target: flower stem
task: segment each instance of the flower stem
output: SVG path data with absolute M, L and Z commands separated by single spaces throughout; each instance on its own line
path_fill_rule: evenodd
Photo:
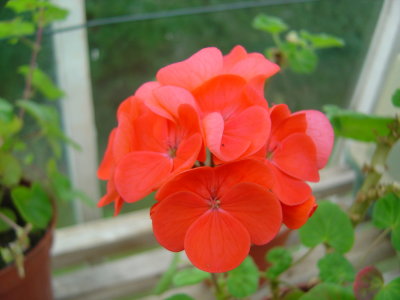
M 223 287 L 222 287 L 217 274 L 215 273 L 210 273 L 211 275 L 211 281 L 214 287 L 216 299 L 221 300 L 226 300 L 230 298 L 225 294 Z
M 371 204 L 382 196 L 386 191 L 381 190 L 378 185 L 381 178 L 386 168 L 386 161 L 389 153 L 393 146 L 400 138 L 400 121 L 397 117 L 389 126 L 390 130 L 391 130 L 388 136 L 377 138 L 376 147 L 371 160 L 371 165 L 365 168 L 366 173 L 366 177 L 361 187 L 356 196 L 356 200 L 350 208 L 349 215 L 354 226 L 355 226 L 363 220 Z
M 16 231 L 20 229 L 21 227 L 18 225 L 12 220 L 4 214 L 5 213 L 0 212 L 0 219 L 2 219 L 2 220 Z

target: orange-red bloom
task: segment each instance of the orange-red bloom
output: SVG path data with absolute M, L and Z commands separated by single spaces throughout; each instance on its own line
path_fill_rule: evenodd
M 159 202 L 153 207 L 151 212 L 154 234 L 161 245 L 172 251 L 180 251 L 184 249 L 188 257 L 195 266 L 205 271 L 215 273 L 228 271 L 238 266 L 247 255 L 251 244 L 261 245 L 267 243 L 278 233 L 282 220 L 281 206 L 273 193 L 265 187 L 273 187 L 273 177 L 263 163 L 255 160 L 245 160 L 226 164 L 214 168 L 204 167 L 183 172 L 165 184 L 158 192 L 156 197 Z

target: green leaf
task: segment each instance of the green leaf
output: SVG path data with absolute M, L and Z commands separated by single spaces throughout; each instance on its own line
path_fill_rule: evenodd
M 65 94 L 61 90 L 57 88 L 50 78 L 44 72 L 37 68 L 35 68 L 33 72 L 32 79 L 32 85 L 39 91 L 48 99 L 51 100 L 55 100 L 60 98 Z M 18 70 L 20 74 L 25 75 L 23 76 L 28 76 L 28 75 L 30 71 L 30 67 L 26 65 L 22 66 L 20 66 Z
M 314 51 L 314 50 L 306 48 L 298 48 L 294 51 L 287 52 L 288 65 L 291 70 L 297 73 L 308 74 L 313 72 L 316 68 L 318 62 L 318 58 Z
M 290 251 L 282 247 L 278 247 L 271 249 L 267 254 L 267 261 L 268 261 L 272 264 L 268 269 L 266 273 L 267 278 L 271 279 L 275 279 L 282 273 L 288 269 L 291 265 L 292 261 L 292 257 Z
M 400 199 L 397 195 L 393 193 L 389 193 L 377 201 L 373 209 L 372 221 L 375 226 L 381 229 L 391 228 L 392 232 L 391 240 L 395 249 L 400 251 Z
M 322 281 L 341 284 L 347 282 L 352 282 L 355 277 L 355 272 L 354 268 L 348 260 L 342 255 L 336 252 L 327 254 L 318 261 L 319 275 Z
M 0 97 L 0 114 L 12 114 L 13 110 L 13 106 L 5 99 Z
M 383 286 L 384 281 L 381 272 L 376 268 L 372 266 L 368 266 L 358 272 L 353 286 L 354 293 L 357 300 L 369 300 L 374 298 L 377 293 Z
M 6 153 L 0 152 L 0 182 L 4 185 L 10 187 L 19 183 L 20 179 L 22 175 L 22 170 L 20 165 L 18 161 L 14 156 L 9 153 Z
M 288 25 L 286 24 L 280 19 L 276 17 L 268 16 L 264 14 L 259 14 L 261 15 L 256 16 L 252 24 L 254 28 L 260 30 L 273 34 L 278 34 L 288 29 Z
M 186 294 L 180 293 L 181 294 L 176 294 L 171 296 L 167 298 L 164 299 L 166 300 L 196 300 L 190 296 Z
M 259 272 L 257 267 L 251 257 L 247 257 L 240 266 L 233 270 L 228 272 L 227 282 L 227 286 L 229 293 L 235 297 L 240 298 L 247 297 L 253 294 L 257 291 L 259 280 Z
M 35 30 L 35 28 L 33 24 L 29 22 L 23 20 L 19 18 L 16 18 L 10 21 L 4 21 L 0 22 L 0 37 L 1 39 L 11 37 L 16 37 L 33 34 Z
M 52 206 L 48 197 L 46 193 L 42 187 L 38 183 L 34 183 L 31 187 L 18 186 L 12 190 L 11 194 L 14 204 L 26 222 L 30 223 L 34 226 L 41 229 L 45 228 L 48 224 L 52 216 Z
M 345 44 L 344 40 L 334 36 L 323 33 L 316 34 L 312 34 L 304 30 L 300 31 L 300 36 L 311 43 L 312 47 L 317 48 L 326 48 L 339 47 L 343 47 Z
M 40 3 L 40 1 L 34 0 L 11 0 L 7 2 L 6 7 L 11 9 L 18 14 L 21 13 L 34 10 L 39 7 Z
M 60 127 L 60 122 L 57 110 L 53 107 L 48 105 L 36 103 L 32 101 L 26 100 L 21 100 L 17 101 L 17 106 L 21 107 L 30 115 L 35 119 L 42 131 L 42 133 L 46 138 L 56 157 L 60 157 L 62 147 L 61 142 L 66 142 L 78 149 L 80 148 L 76 143 L 67 137 L 65 135 Z
M 400 277 L 398 277 L 390 282 L 390 283 L 384 286 L 378 293 L 374 299 L 375 300 L 398 300 L 400 296 Z
M 1 208 L 0 211 L 3 214 L 11 220 L 15 222 L 16 221 L 16 217 L 14 212 L 11 210 L 7 208 Z M 10 226 L 0 218 L 0 232 L 2 232 L 6 231 L 10 229 Z
M 392 97 L 392 102 L 394 106 L 399 107 L 400 107 L 400 89 L 397 89 L 394 93 Z
M 194 268 L 190 268 L 188 269 L 184 269 L 179 271 L 174 275 L 173 280 L 174 285 L 178 287 L 182 286 L 193 285 L 199 283 L 208 278 L 210 278 L 210 274 L 201 270 Z
M 304 291 L 301 290 L 297 288 L 296 288 L 292 290 L 285 294 L 284 293 L 283 300 L 298 300 L 302 297 L 301 296 L 305 294 Z
M 345 253 L 351 249 L 354 241 L 354 231 L 349 217 L 342 211 L 338 205 L 327 201 L 320 201 L 317 209 L 313 215 L 299 231 L 301 243 L 308 247 L 313 247 L 324 242 L 328 244 L 339 252 L 341 253 Z
M 355 300 L 351 290 L 336 284 L 330 283 L 321 283 L 314 287 L 310 291 L 298 299 L 300 300 Z
M 367 142 L 375 142 L 378 136 L 387 136 L 390 132 L 388 125 L 395 120 L 391 118 L 369 115 L 349 110 L 345 110 L 333 105 L 328 105 L 323 108 L 331 122 L 335 132 L 336 136 L 340 136 L 357 140 Z

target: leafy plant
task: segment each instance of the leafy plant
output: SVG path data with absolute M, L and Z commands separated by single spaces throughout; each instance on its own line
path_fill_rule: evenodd
M 44 233 L 53 215 L 53 207 L 50 199 L 72 200 L 76 197 L 86 197 L 73 189 L 67 177 L 59 170 L 58 163 L 62 157 L 64 144 L 79 147 L 64 134 L 60 126 L 60 119 L 55 101 L 63 96 L 63 92 L 56 86 L 52 80 L 38 65 L 38 58 L 41 48 L 44 28 L 55 21 L 64 19 L 67 15 L 67 11 L 45 0 L 10 0 L 4 7 L 14 14 L 12 19 L 0 22 L 0 37 L 7 40 L 11 47 L 17 43 L 24 43 L 31 50 L 31 57 L 26 59 L 27 65 L 22 65 L 16 70 L 24 79 L 24 86 L 21 86 L 21 97 L 17 99 L 8 99 L 0 98 L 0 248 L 1 257 L 0 267 L 16 261 L 20 275 L 24 276 L 23 263 L 23 255 L 31 245 L 31 234 L 39 235 Z

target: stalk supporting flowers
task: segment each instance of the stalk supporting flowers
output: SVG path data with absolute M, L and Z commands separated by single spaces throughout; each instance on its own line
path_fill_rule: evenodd
M 160 244 L 170 251 L 176 252 L 185 250 L 190 261 L 199 269 L 213 273 L 222 273 L 238 267 L 246 257 L 252 244 L 261 245 L 266 244 L 274 238 L 283 224 L 292 229 L 300 228 L 312 214 L 317 206 L 307 181 L 319 181 L 319 171 L 327 162 L 333 146 L 333 130 L 325 115 L 317 111 L 309 110 L 292 113 L 286 105 L 269 105 L 264 96 L 264 85 L 267 79 L 279 71 L 279 67 L 258 53 L 248 53 L 242 46 L 237 46 L 225 56 L 216 48 L 205 48 L 183 61 L 165 67 L 158 71 L 155 81 L 145 83 L 131 96 L 121 103 L 117 113 L 118 125 L 111 133 L 105 155 L 98 171 L 98 176 L 107 182 L 107 194 L 99 201 L 99 206 L 114 203 L 116 215 L 124 204 L 137 201 L 156 190 L 156 203 L 151 209 L 154 234 Z

